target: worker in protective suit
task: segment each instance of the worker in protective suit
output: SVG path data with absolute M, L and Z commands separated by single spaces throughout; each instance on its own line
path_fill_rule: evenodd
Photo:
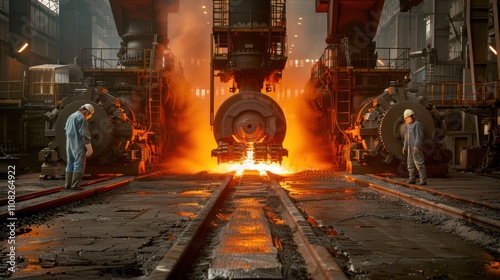
M 414 112 L 410 109 L 406 109 L 403 116 L 406 123 L 406 133 L 405 133 L 403 149 L 402 151 L 404 155 L 407 155 L 407 166 L 409 173 L 409 178 L 406 182 L 412 184 L 416 183 L 416 170 L 418 170 L 419 176 L 419 185 L 427 185 L 427 175 L 422 148 L 424 133 L 423 125 L 419 121 L 415 119 Z
M 65 125 L 67 161 L 65 179 L 65 189 L 79 189 L 78 185 L 82 178 L 85 170 L 86 157 L 90 157 L 92 155 L 93 151 L 91 143 L 91 137 L 88 126 L 87 120 L 91 117 L 94 112 L 94 107 L 90 104 L 84 104 L 74 113 L 69 116 Z

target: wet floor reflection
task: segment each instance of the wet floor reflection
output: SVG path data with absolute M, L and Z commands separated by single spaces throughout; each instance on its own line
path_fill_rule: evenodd
M 191 202 L 184 202 L 180 203 L 177 203 L 173 205 L 180 206 L 189 206 L 198 207 L 202 207 L 199 203 Z
M 176 214 L 183 217 L 190 217 L 188 218 L 192 219 L 196 217 L 196 214 L 191 212 L 175 212 L 175 214 Z
M 268 228 L 263 221 L 265 218 L 259 201 L 253 198 L 245 198 L 238 200 L 237 211 L 233 212 L 229 226 L 228 234 L 224 240 L 225 241 L 221 248 L 221 253 L 244 254 L 267 253 L 271 251 L 272 241 Z
M 193 196 L 208 197 L 211 195 L 211 191 L 207 190 L 187 190 L 189 191 L 184 191 L 179 193 L 179 195 L 186 196 Z

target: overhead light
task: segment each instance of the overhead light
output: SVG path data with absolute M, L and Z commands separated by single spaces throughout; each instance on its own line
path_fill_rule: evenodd
M 23 42 L 16 50 L 17 53 L 20 53 L 24 51 L 28 46 L 29 45 L 28 42 Z
M 497 55 L 497 53 L 496 49 L 492 46 L 490 44 L 489 49 L 494 55 Z

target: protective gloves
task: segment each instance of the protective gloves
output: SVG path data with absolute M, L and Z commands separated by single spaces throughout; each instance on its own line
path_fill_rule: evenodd
M 406 155 L 406 151 L 407 152 L 405 148 L 403 148 L 402 151 L 403 155 Z
M 93 149 L 91 144 L 90 143 L 85 145 L 86 149 L 86 154 L 85 154 L 87 158 L 91 156 L 93 153 Z
M 420 148 L 418 147 L 414 147 L 413 150 L 413 154 L 418 154 L 420 152 Z

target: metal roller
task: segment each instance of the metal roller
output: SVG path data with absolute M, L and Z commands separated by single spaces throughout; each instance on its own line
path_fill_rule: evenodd
M 281 146 L 286 134 L 286 122 L 284 114 L 281 108 L 272 98 L 259 92 L 247 91 L 232 96 L 225 101 L 220 107 L 215 117 L 214 126 L 214 135 L 215 139 L 218 144 L 218 148 L 212 151 L 212 157 L 218 157 L 219 163 L 233 161 L 238 162 L 244 160 L 250 149 L 254 154 L 254 161 L 260 161 L 281 162 L 283 156 L 288 156 L 288 151 Z

